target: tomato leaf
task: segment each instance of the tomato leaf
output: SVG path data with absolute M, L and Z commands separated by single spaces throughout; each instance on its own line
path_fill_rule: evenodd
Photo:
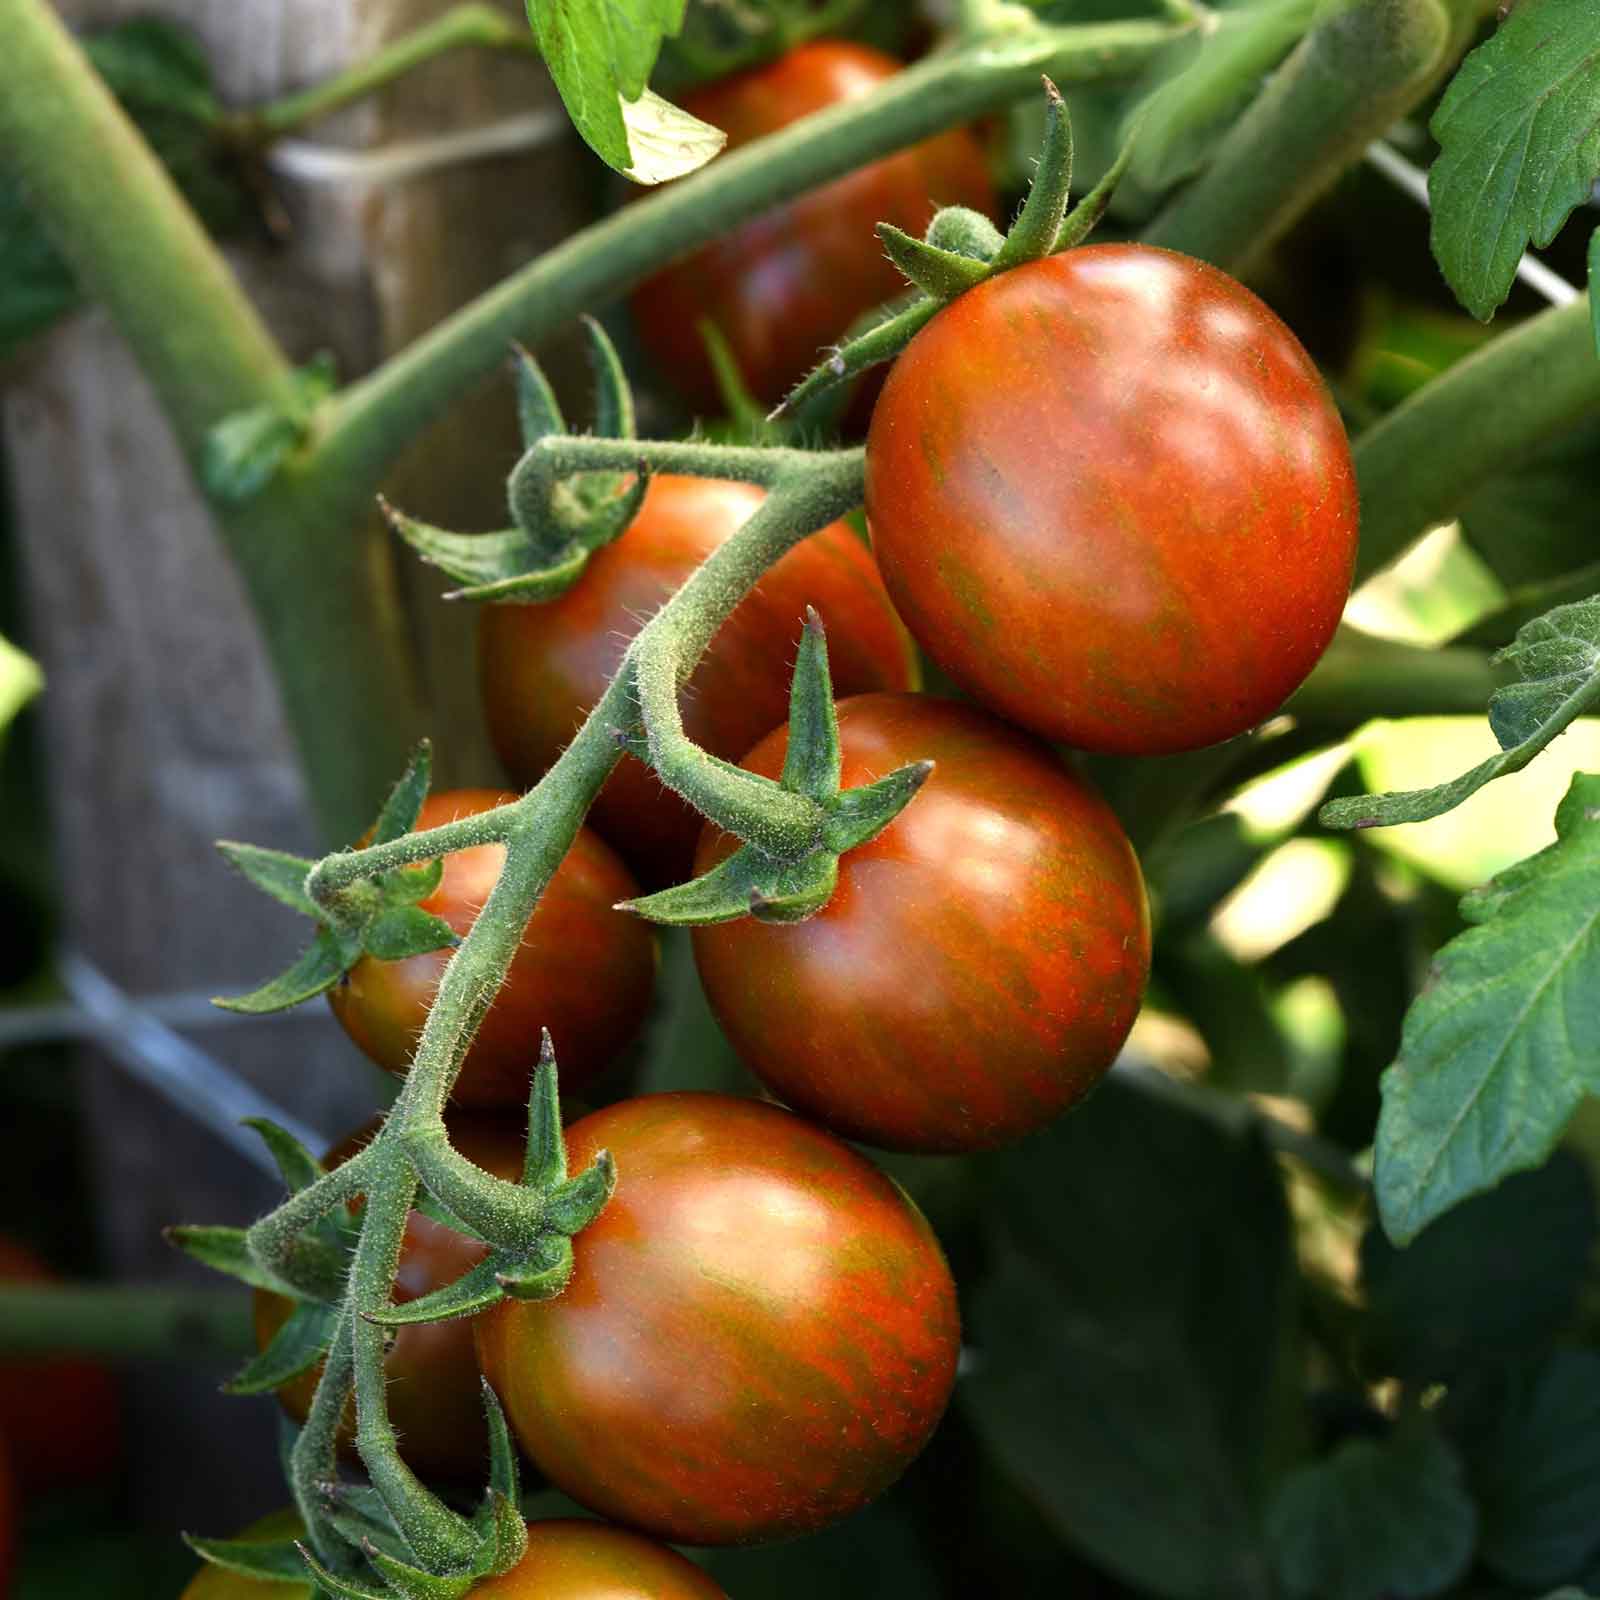
M 239 1013 L 260 1015 L 288 1009 L 324 993 L 337 983 L 352 964 L 338 939 L 327 928 L 319 928 L 312 944 L 289 969 L 251 992 L 239 996 L 215 997 L 213 1003 L 222 1009 Z
M 1555 1350 L 1541 1361 L 1504 1368 L 1463 1396 L 1452 1390 L 1451 1405 L 1464 1413 L 1456 1426 L 1483 1521 L 1478 1555 L 1499 1577 L 1520 1587 L 1534 1588 L 1571 1577 L 1600 1550 L 1600 1355 L 1591 1350 Z
M 315 918 L 319 910 L 304 890 L 305 881 L 314 863 L 308 859 L 284 852 L 269 850 L 245 843 L 224 840 L 217 843 L 217 848 L 227 861 L 260 890 L 302 915 Z
M 1268 1514 L 1268 1529 L 1279 1573 L 1291 1600 L 1379 1600 L 1438 1594 L 1463 1577 L 1471 1563 L 1477 1524 L 1476 1511 L 1464 1484 L 1461 1464 L 1430 1422 L 1422 1419 L 1380 1441 L 1362 1438 L 1346 1441 L 1326 1460 L 1301 1468 L 1286 1478 Z
M 1583 1095 L 1600 1091 L 1600 793 L 1600 777 L 1579 774 L 1557 812 L 1558 841 L 1462 900 L 1462 913 L 1475 925 L 1439 950 L 1427 983 L 1408 1012 L 1398 1059 L 1385 1074 L 1376 1148 L 1376 1181 L 1380 1212 L 1390 1238 L 1402 1244 L 1459 1201 L 1546 1159 Z
M 366 952 L 381 961 L 397 961 L 458 945 L 460 939 L 448 922 L 415 906 L 399 906 L 383 911 L 365 929 L 363 939 Z
M 1559 1151 L 1542 1169 L 1511 1176 L 1490 1192 L 1473 1197 L 1428 1226 L 1408 1247 L 1396 1250 L 1376 1224 L 1364 1235 L 1360 1254 L 1363 1292 L 1368 1306 L 1362 1361 L 1369 1370 L 1418 1382 L 1452 1380 L 1483 1364 L 1522 1356 L 1545 1345 L 1572 1317 L 1597 1236 L 1595 1196 L 1581 1160 Z
M 1490 38 L 1467 56 L 1429 124 L 1441 150 L 1429 174 L 1433 253 L 1459 301 L 1475 316 L 1486 321 L 1508 295 L 1520 257 L 1529 244 L 1549 245 L 1600 174 L 1600 13 L 1589 0 L 1522 0 Z
M 282 465 L 307 438 L 316 406 L 333 394 L 337 383 L 332 356 L 325 352 L 293 374 L 289 398 L 281 404 L 269 403 L 229 415 L 209 429 L 202 451 L 199 475 L 208 494 L 223 503 L 236 504 L 254 497 L 270 482 Z
M 301 1300 L 295 1304 L 290 1314 L 266 1347 L 223 1386 L 224 1392 L 235 1395 L 254 1395 L 273 1391 L 312 1368 L 325 1357 L 334 1334 L 338 1313 L 334 1308 Z
M 1275 1163 L 1244 1111 L 1226 1102 L 1204 1115 L 1179 1102 L 1158 1083 L 1139 1091 L 1112 1076 L 1087 1103 L 1017 1150 L 977 1161 L 996 1238 L 998 1269 L 976 1287 L 971 1316 L 978 1363 L 957 1391 L 978 1431 L 1010 1476 L 1062 1536 L 1133 1588 L 1178 1600 L 1268 1596 L 1274 1593 L 1254 1502 L 1258 1476 L 1287 1433 L 1285 1410 L 1298 1393 L 1292 1338 L 1295 1282 L 1286 1204 Z
M 1493 662 L 1514 667 L 1521 679 L 1494 692 L 1487 714 L 1502 751 L 1455 779 L 1421 790 L 1337 798 L 1323 806 L 1318 816 L 1325 827 L 1344 829 L 1394 825 L 1425 820 L 1448 812 L 1493 779 L 1523 769 L 1580 716 L 1600 705 L 1600 600 L 1600 596 L 1559 607 L 1523 625 L 1512 644 L 1496 654 Z
M 292 1539 L 262 1540 L 222 1540 L 202 1538 L 185 1533 L 182 1537 L 187 1545 L 207 1562 L 254 1579 L 270 1582 L 305 1584 L 306 1572 L 298 1543 Z

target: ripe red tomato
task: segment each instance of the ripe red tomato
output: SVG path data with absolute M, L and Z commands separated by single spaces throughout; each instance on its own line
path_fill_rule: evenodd
M 522 1561 L 508 1573 L 478 1583 L 468 1592 L 481 1600 L 727 1600 L 724 1591 L 703 1572 L 676 1552 L 622 1529 L 592 1521 L 569 1519 L 530 1523 L 528 1549 Z M 256 1580 L 208 1564 L 193 1578 L 180 1600 L 308 1600 L 311 1587 Z M 301 1528 L 293 1512 L 283 1512 L 258 1524 L 243 1537 L 280 1538 Z
M 658 1537 L 689 1544 L 749 1543 L 804 1534 L 851 1514 L 891 1484 L 926 1442 L 949 1399 L 960 1342 L 955 1290 L 941 1250 L 924 1218 L 891 1180 L 842 1142 L 776 1106 L 719 1095 L 686 1093 L 640 1097 L 594 1113 L 567 1130 L 575 1170 L 606 1148 L 617 1158 L 618 1189 L 598 1219 L 575 1238 L 575 1276 L 560 1298 L 543 1302 L 505 1302 L 477 1319 L 479 1358 L 525 1451 L 559 1488 L 588 1507 Z
M 1357 490 L 1344 428 L 1313 365 L 1292 334 L 1252 293 L 1207 263 L 1148 246 L 1117 244 L 1075 249 L 1000 275 L 959 296 L 915 338 L 890 371 L 866 446 L 866 502 L 875 550 L 895 603 L 919 642 L 949 674 L 991 708 L 1041 734 L 1092 750 L 1147 755 L 1203 747 L 1246 731 L 1274 712 L 1306 676 L 1334 633 L 1351 583 L 1357 531 Z
M 614 905 L 638 892 L 633 878 L 603 839 L 584 828 L 554 876 L 533 915 L 500 993 L 480 1026 L 452 1094 L 456 1103 L 468 1106 L 525 1105 L 544 1026 L 552 1033 L 564 1093 L 594 1078 L 636 1033 L 650 1004 L 656 960 L 654 939 Z M 391 963 L 365 956 L 329 994 L 331 1008 L 351 1038 L 373 1061 L 392 1072 L 405 1073 L 450 952 L 440 950 Z M 489 844 L 448 855 L 439 888 L 420 904 L 465 935 L 500 873 L 505 847 Z M 416 822 L 418 831 L 482 811 L 515 797 L 486 789 L 461 789 L 429 795 Z
M 520 785 L 532 785 L 553 762 L 606 688 L 632 636 L 707 556 L 738 530 L 764 498 L 763 489 L 738 483 L 667 476 L 652 479 L 640 514 L 620 540 L 594 553 L 581 580 L 549 605 L 488 605 L 480 611 L 479 652 L 482 689 L 489 730 L 508 772 Z M 792 652 L 807 604 L 815 605 L 827 626 L 831 666 L 838 693 L 909 688 L 915 680 L 915 656 L 867 550 L 846 525 L 838 522 L 809 537 L 777 563 L 723 626 L 686 689 L 682 707 L 687 734 L 717 757 L 735 759 L 774 724 L 786 719 Z M 688 874 L 701 818 L 640 763 L 626 756 L 596 801 L 590 817 L 651 887 L 680 880 Z
M 116 1469 L 122 1450 L 120 1387 L 107 1367 L 75 1356 L 0 1360 L 0 1436 L 7 1442 L 18 1488 L 30 1494 L 105 1477 Z M 0 1282 L 46 1284 L 58 1281 L 58 1275 L 29 1248 L 11 1237 L 0 1236 Z
M 921 238 L 935 208 L 959 204 L 994 216 L 997 204 L 981 144 L 966 130 L 953 130 L 867 166 L 751 220 L 654 276 L 635 291 L 631 303 L 642 338 L 664 372 L 701 408 L 716 408 L 718 395 L 697 325 L 703 318 L 715 321 L 757 398 L 773 404 L 818 361 L 821 347 L 837 341 L 854 319 L 903 291 L 905 282 L 883 253 L 873 227 L 882 220 Z M 823 39 L 683 97 L 685 107 L 728 133 L 728 149 L 753 141 L 827 107 L 866 96 L 901 68 L 893 58 L 859 44 Z
M 488 1462 L 487 1430 L 470 1319 L 401 1327 L 385 1360 L 390 1418 L 398 1432 L 404 1458 L 421 1476 L 462 1480 L 483 1476 Z M 483 1258 L 488 1247 L 414 1211 L 408 1219 L 395 1286 L 395 1300 L 402 1304 L 456 1280 Z M 446 1121 L 453 1145 L 476 1164 L 504 1180 L 521 1178 L 526 1124 L 518 1116 L 451 1110 Z M 282 1296 L 257 1290 L 254 1305 L 257 1343 L 263 1349 L 290 1314 L 291 1303 Z M 286 1411 L 300 1423 L 307 1417 L 320 1366 L 277 1391 Z M 336 1168 L 366 1145 L 382 1125 L 376 1119 L 334 1145 L 323 1165 Z M 347 1456 L 354 1461 L 353 1414 L 346 1421 L 342 1440 Z
M 780 1099 L 845 1136 L 900 1151 L 949 1152 L 998 1146 L 1039 1128 L 1081 1097 L 1108 1070 L 1137 1013 L 1150 966 L 1149 929 L 1144 885 L 1133 850 L 1109 807 L 1036 741 L 979 710 L 923 695 L 871 695 L 841 702 L 838 709 L 845 785 L 860 785 L 921 757 L 936 761 L 935 771 L 908 808 L 875 839 L 842 857 L 836 895 L 816 918 L 786 927 L 745 920 L 694 930 L 697 963 L 711 1006 L 740 1054 Z M 777 777 L 788 745 L 782 726 L 745 758 L 748 769 Z M 736 842 L 708 827 L 695 868 L 703 872 L 730 853 Z

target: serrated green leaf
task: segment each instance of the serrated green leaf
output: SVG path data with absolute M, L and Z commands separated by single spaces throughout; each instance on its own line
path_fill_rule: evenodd
M 625 175 L 640 185 L 653 186 L 692 173 L 715 157 L 727 143 L 725 133 L 647 88 L 636 99 L 624 99 L 620 107 L 631 155 L 630 165 L 624 169 Z
M 305 882 L 314 862 L 286 852 L 265 849 L 246 843 L 223 840 L 217 842 L 217 848 L 227 862 L 263 892 L 296 912 L 315 919 L 319 916 L 319 909 L 305 891 Z
M 1508 295 L 1520 257 L 1528 244 L 1549 245 L 1575 207 L 1587 199 L 1600 167 L 1600 11 L 1588 0 L 1520 0 L 1493 35 L 1466 57 L 1429 124 L 1441 150 L 1429 174 L 1433 253 L 1459 301 L 1475 316 L 1486 320 Z
M 325 928 L 319 930 L 312 944 L 291 968 L 257 989 L 241 996 L 215 998 L 212 1003 L 225 1010 L 254 1015 L 285 1010 L 324 993 L 340 980 L 349 965 L 336 938 Z
M 380 961 L 398 961 L 457 945 L 460 941 L 453 928 L 443 919 L 414 905 L 389 908 L 377 915 L 364 931 L 364 944 L 368 953 Z
M 1455 1203 L 1547 1158 L 1580 1099 L 1600 1088 L 1600 777 L 1579 774 L 1557 812 L 1558 841 L 1462 904 L 1478 924 L 1444 946 L 1436 957 L 1428 982 L 1407 1015 L 1399 1058 L 1383 1077 L 1383 1106 L 1377 1134 L 1376 1184 L 1381 1216 L 1391 1238 L 1403 1244 Z
M 224 1540 L 203 1538 L 184 1533 L 184 1542 L 207 1562 L 248 1577 L 266 1582 L 306 1585 L 307 1575 L 298 1542 L 292 1538 L 265 1540 Z
M 1395 1249 L 1375 1223 L 1363 1238 L 1360 1254 L 1362 1285 L 1368 1310 L 1363 1336 L 1363 1367 L 1413 1382 L 1454 1381 L 1482 1366 L 1535 1353 L 1559 1332 L 1573 1314 L 1597 1235 L 1594 1194 L 1582 1161 L 1560 1150 L 1542 1169 L 1513 1175 L 1487 1194 L 1474 1196 L 1428 1226 L 1406 1249 Z
M 266 1347 L 223 1386 L 226 1393 L 237 1395 L 254 1395 L 273 1391 L 309 1370 L 325 1357 L 339 1316 L 334 1308 L 306 1301 L 296 1302 L 290 1314 Z
M 213 1270 L 223 1273 L 251 1286 L 298 1299 L 298 1292 L 278 1277 L 262 1268 L 249 1254 L 244 1230 L 230 1227 L 199 1225 L 179 1225 L 167 1229 L 165 1235 L 169 1243 Z
M 1278 1571 L 1291 1600 L 1406 1600 L 1439 1594 L 1463 1576 L 1471 1564 L 1477 1525 L 1476 1511 L 1466 1489 L 1459 1461 L 1431 1424 L 1422 1421 L 1381 1441 L 1356 1439 L 1345 1442 L 1326 1460 L 1297 1470 L 1284 1481 L 1266 1519 Z
M 323 1175 L 323 1168 L 297 1138 L 268 1119 L 257 1117 L 244 1119 L 243 1125 L 258 1133 L 266 1144 L 290 1192 L 296 1193 L 308 1187 Z
M 1580 717 L 1600 704 L 1600 596 L 1560 607 L 1523 625 L 1513 642 L 1494 658 L 1517 669 L 1521 680 L 1496 690 L 1488 702 L 1489 721 L 1503 751 L 1453 780 L 1426 789 L 1367 796 L 1345 796 L 1324 804 L 1318 816 L 1325 827 L 1344 829 L 1387 826 L 1424 821 L 1453 809 L 1490 781 L 1524 768 Z
M 1600 1354 L 1587 1350 L 1557 1350 L 1537 1363 L 1525 1363 L 1496 1373 L 1458 1403 L 1464 1415 L 1457 1425 L 1469 1476 L 1481 1513 L 1480 1559 L 1505 1581 L 1530 1588 L 1570 1579 L 1600 1548 Z
M 505 1298 L 497 1280 L 498 1267 L 491 1258 L 480 1263 L 454 1281 L 424 1295 L 365 1314 L 368 1320 L 387 1328 L 446 1321 L 473 1315 Z
M 432 768 L 431 743 L 424 738 L 415 746 L 409 755 L 405 769 L 386 797 L 372 831 L 372 844 L 389 843 L 413 831 L 431 784 Z
M 950 301 L 990 275 L 988 263 L 929 244 L 888 223 L 879 223 L 876 228 L 877 235 L 892 263 L 912 285 L 939 302 Z

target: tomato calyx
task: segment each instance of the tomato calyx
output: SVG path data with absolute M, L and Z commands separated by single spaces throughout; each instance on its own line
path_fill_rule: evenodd
M 768 923 L 803 922 L 826 907 L 837 885 L 839 856 L 879 834 L 909 803 L 934 769 L 931 761 L 913 762 L 868 785 L 842 790 L 839 735 L 823 623 L 814 609 L 808 609 L 791 687 L 788 751 L 778 788 L 817 803 L 822 821 L 810 848 L 795 859 L 783 859 L 747 842 L 709 873 L 673 888 L 621 903 L 618 907 L 659 923 L 687 926 L 710 925 L 749 916 Z M 648 756 L 647 742 L 637 730 L 612 730 L 625 749 Z
M 419 903 L 435 893 L 442 879 L 443 858 L 418 866 L 401 867 L 343 888 L 327 902 L 314 901 L 305 885 L 315 863 L 305 858 L 234 841 L 220 841 L 218 847 L 225 858 L 260 890 L 318 924 L 312 946 L 286 971 L 245 995 L 215 999 L 221 1009 L 255 1015 L 287 1009 L 328 991 L 365 956 L 392 962 L 459 944 L 459 937 L 445 920 L 421 908 Z M 407 767 L 389 795 L 372 830 L 371 843 L 384 845 L 412 831 L 427 793 L 431 776 L 431 748 L 425 740 L 416 748 Z
M 435 527 L 402 514 L 380 497 L 379 505 L 393 530 L 423 558 L 462 585 L 446 594 L 447 599 L 533 603 L 555 598 L 579 580 L 591 552 L 621 537 L 637 513 L 648 483 L 643 462 L 635 472 L 593 471 L 551 481 L 536 473 L 534 493 L 518 492 L 531 478 L 522 470 L 513 475 L 509 500 L 513 526 L 502 532 L 463 534 Z M 634 402 L 620 358 L 600 324 L 588 316 L 582 319 L 590 337 L 590 358 L 595 380 L 595 436 L 618 440 L 636 437 Z M 555 395 L 539 365 L 525 349 L 516 347 L 513 361 L 523 445 L 530 456 L 542 441 L 568 432 Z
M 1046 129 L 1040 158 L 1025 205 L 1004 237 L 979 213 L 952 206 L 935 213 L 921 241 L 885 222 L 875 229 L 887 254 L 916 291 L 910 300 L 888 309 L 838 348 L 800 382 L 771 414 L 771 421 L 809 413 L 816 401 L 875 366 L 892 361 L 939 309 L 974 286 L 998 274 L 1082 243 L 1101 219 L 1133 153 L 1133 131 L 1102 180 L 1069 211 L 1068 205 L 1073 159 L 1073 144 L 1069 112 L 1055 83 L 1045 77 Z

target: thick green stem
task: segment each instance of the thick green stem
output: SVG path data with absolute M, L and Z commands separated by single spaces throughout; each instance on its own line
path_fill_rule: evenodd
M 56 1285 L 11 1284 L 0 1290 L 0 1354 L 9 1359 L 22 1355 L 76 1353 L 108 1359 L 153 1359 L 181 1362 L 231 1360 L 256 1351 L 248 1300 L 237 1291 Z
M 613 301 L 669 259 L 717 237 L 727 229 L 845 172 L 1027 94 L 1037 93 L 1041 72 L 1063 85 L 1132 74 L 1186 29 L 1178 24 L 1133 21 L 1059 28 L 1034 27 L 932 57 L 896 75 L 872 96 L 830 108 L 772 136 L 725 154 L 697 173 L 597 223 L 551 251 L 448 319 L 342 396 L 317 455 L 317 473 L 370 493 L 399 449 L 461 392 L 496 367 L 515 338 L 536 343 L 581 311 Z
M 324 1562 L 336 1561 L 340 1552 L 340 1541 L 327 1522 L 324 1486 L 337 1479 L 339 1435 L 354 1384 L 351 1300 L 347 1293 L 304 1424 L 290 1452 L 289 1487 L 313 1548 Z
M 514 51 L 538 58 L 531 30 L 485 3 L 460 4 L 428 24 L 396 38 L 366 60 L 305 90 L 239 115 L 230 129 L 241 142 L 262 145 L 370 95 L 436 57 L 464 46 Z
M 1464 647 L 1428 648 L 1380 638 L 1344 627 L 1307 681 L 1284 708 L 1303 724 L 1346 733 L 1370 718 L 1439 715 L 1482 715 L 1498 681 L 1484 652 Z
M 157 394 L 191 463 L 198 464 L 209 428 L 236 411 L 289 404 L 293 397 L 290 367 L 171 179 L 44 0 L 0 0 L 0 164 L 16 173 L 36 214 L 86 290 L 109 309 Z M 290 470 L 256 501 L 218 510 L 225 541 L 249 588 L 275 666 L 290 723 L 300 744 L 317 809 L 330 838 L 351 837 L 419 730 L 420 713 L 392 576 L 374 540 L 355 534 L 371 489 L 338 495 Z
M 1362 520 L 1358 581 L 1395 559 L 1431 527 L 1452 519 L 1482 483 L 1514 466 L 1539 444 L 1592 413 L 1600 402 L 1600 360 L 1596 359 L 1586 297 L 1568 306 L 1543 312 L 1498 337 L 1424 386 L 1355 441 L 1355 460 L 1361 488 Z
M 1208 169 L 1157 216 L 1144 234 L 1145 242 L 1193 254 L 1238 272 L 1277 238 L 1436 81 L 1456 34 L 1442 0 L 1363 0 L 1342 10 L 1308 34 L 1225 139 Z

